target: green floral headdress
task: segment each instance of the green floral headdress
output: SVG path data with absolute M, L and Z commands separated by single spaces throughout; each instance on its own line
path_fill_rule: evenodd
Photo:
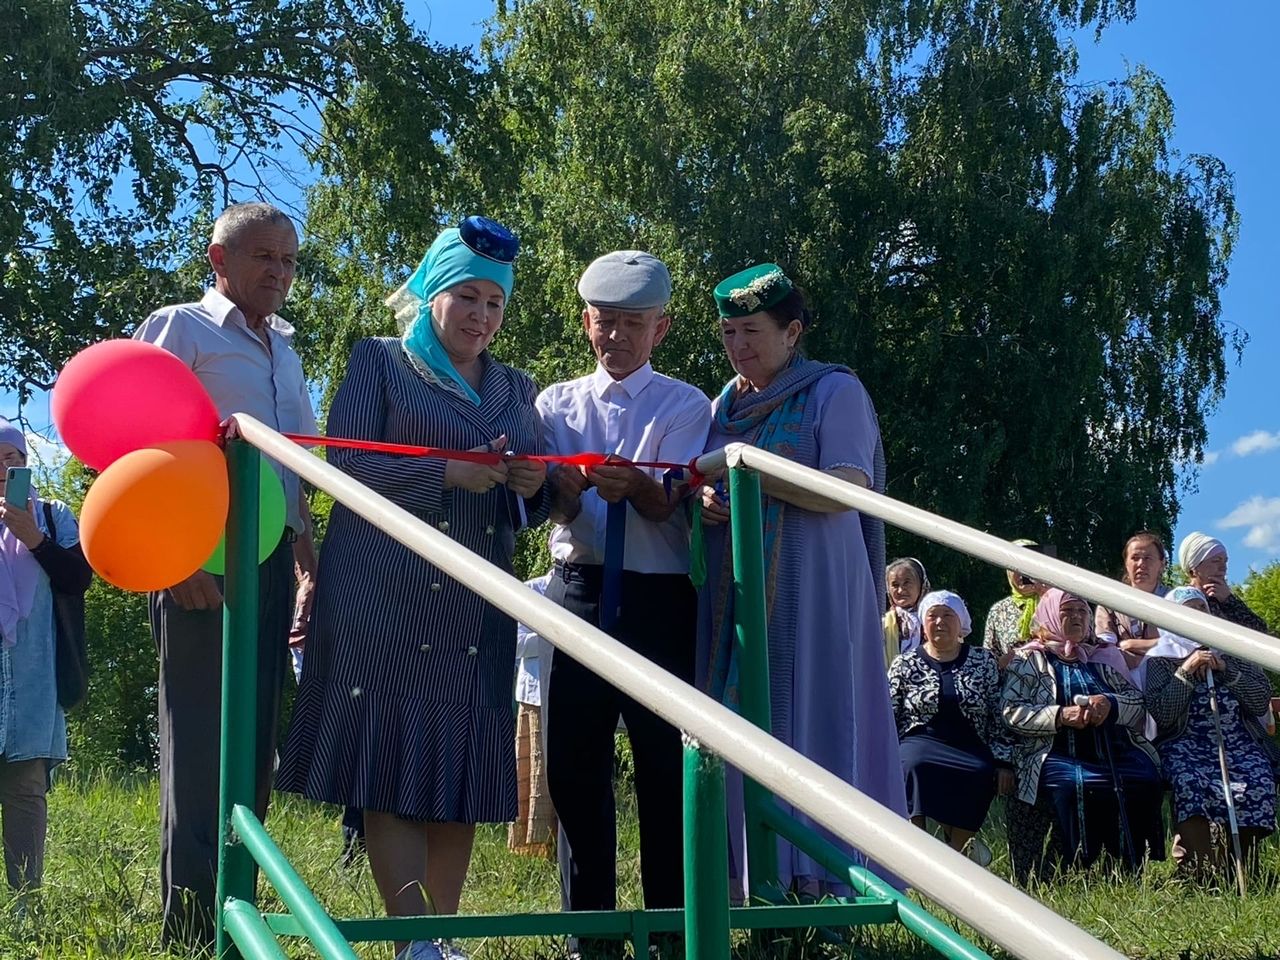
M 720 317 L 725 318 L 742 317 L 771 307 L 782 301 L 793 290 L 793 285 L 779 266 L 773 263 L 761 263 L 739 272 L 721 281 L 713 291 Z

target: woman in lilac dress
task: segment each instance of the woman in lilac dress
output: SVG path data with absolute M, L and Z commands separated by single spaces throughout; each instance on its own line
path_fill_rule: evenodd
M 789 490 L 784 501 L 769 478 L 764 476 L 764 525 L 772 734 L 900 815 L 905 815 L 905 793 L 883 660 L 881 572 L 884 564 L 883 525 L 800 491 Z M 801 293 L 775 264 L 762 264 L 725 279 L 715 290 L 725 350 L 737 374 L 716 400 L 708 450 L 743 441 L 862 486 L 883 490 L 884 465 L 875 410 L 866 391 L 850 369 L 805 359 L 797 344 L 812 320 Z M 700 490 L 708 575 L 700 595 L 698 669 L 699 688 L 737 709 L 739 666 L 734 652 L 729 507 L 721 488 L 705 486 Z M 831 888 L 831 879 L 821 865 L 779 840 L 779 881 L 784 888 L 812 894 Z M 744 820 L 740 773 L 728 772 L 731 874 L 745 885 Z M 770 883 L 772 878 L 754 877 L 751 887 Z

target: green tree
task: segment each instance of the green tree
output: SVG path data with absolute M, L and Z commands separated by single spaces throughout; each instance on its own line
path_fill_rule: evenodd
M 1170 531 L 1180 503 L 1177 463 L 1201 456 L 1207 416 L 1222 394 L 1228 358 L 1244 344 L 1221 323 L 1219 297 L 1237 228 L 1231 176 L 1217 159 L 1172 150 L 1172 105 L 1158 78 L 1141 68 L 1106 86 L 1081 85 L 1068 32 L 1134 16 L 1133 0 L 800 0 L 784 3 L 701 0 L 528 0 L 500 6 L 484 42 L 483 99 L 452 141 L 455 166 L 441 193 L 378 206 L 328 262 L 329 293 L 343 298 L 336 319 L 314 318 L 333 379 L 352 338 L 391 327 L 380 297 L 406 275 L 442 219 L 479 210 L 510 223 L 523 238 L 516 292 L 494 351 L 547 383 L 590 368 L 574 284 L 587 261 L 605 250 L 630 245 L 654 250 L 673 268 L 675 325 L 656 362 L 713 393 L 729 374 L 717 337 L 709 290 L 719 278 L 751 262 L 776 259 L 810 291 L 818 322 L 807 343 L 810 354 L 854 366 L 877 403 L 888 454 L 891 495 L 1000 534 L 1055 542 L 1063 558 L 1097 569 L 1115 569 L 1124 539 L 1136 528 Z M 345 210 L 372 197 L 408 197 L 415 158 L 393 139 L 359 181 L 327 176 L 310 220 L 324 234 L 340 227 Z M 998 572 L 899 535 L 890 547 L 923 555 L 937 582 L 957 587 L 978 603 L 1003 590 Z
M 306 161 L 324 153 L 330 138 L 363 139 L 346 121 L 356 92 L 379 103 L 361 115 L 399 129 L 425 156 L 434 153 L 443 108 L 455 109 L 471 75 L 464 54 L 431 45 L 406 23 L 401 0 L 95 0 L 0 0 L 6 28 L 0 36 L 0 103 L 0 337 L 8 347 L 0 357 L 0 389 L 16 390 L 23 401 L 34 389 L 47 388 L 65 359 L 84 345 L 125 331 L 152 307 L 199 288 L 192 276 L 173 273 L 186 262 L 201 277 L 209 214 L 228 202 L 292 191 L 306 172 Z
M 1261 569 L 1251 570 L 1244 582 L 1238 589 L 1238 593 L 1247 605 L 1266 622 L 1269 632 L 1280 638 L 1280 560 L 1273 560 Z

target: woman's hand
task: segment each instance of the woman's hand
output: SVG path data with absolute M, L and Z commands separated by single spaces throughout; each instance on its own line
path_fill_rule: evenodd
M 506 483 L 509 489 L 523 498 L 527 499 L 535 496 L 542 487 L 546 477 L 546 464 L 540 461 L 512 460 L 507 463 L 507 478 Z
M 1232 597 L 1232 591 L 1225 579 L 1214 578 L 1201 581 L 1197 584 L 1207 597 L 1220 603 L 1224 602 Z
M 493 489 L 496 485 L 507 482 L 508 470 L 507 464 L 501 461 L 495 464 L 475 463 L 450 459 L 446 464 L 444 479 L 445 489 L 460 488 L 473 493 L 483 494 Z M 468 452 L 481 452 L 496 453 L 501 452 L 508 439 L 503 435 L 486 444 L 473 448 Z
M 44 534 L 39 530 L 35 517 L 29 509 L 21 509 L 9 504 L 0 502 L 0 520 L 28 550 L 33 550 L 41 544 L 45 538 Z
M 706 526 L 722 525 L 730 520 L 730 511 L 728 502 L 718 494 L 712 486 L 704 485 L 694 494 L 700 498 L 702 506 L 702 523 Z
M 1110 699 L 1104 695 L 1096 694 L 1089 697 L 1089 702 L 1087 708 L 1089 726 L 1100 726 L 1106 721 L 1112 709 Z
M 1058 726 L 1076 729 L 1084 729 L 1089 724 L 1089 707 L 1071 705 L 1060 708 L 1058 718 Z
M 1225 664 L 1221 657 L 1214 651 L 1208 648 L 1201 648 L 1192 653 L 1177 670 L 1189 678 L 1198 680 L 1203 677 L 1208 669 L 1219 670 L 1223 669 Z
M 1005 767 L 999 767 L 996 771 L 996 791 L 998 796 L 1009 796 L 1014 792 L 1016 781 L 1015 775 L 1012 769 Z

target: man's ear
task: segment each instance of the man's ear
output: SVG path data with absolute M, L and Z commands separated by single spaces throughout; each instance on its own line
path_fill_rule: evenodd
M 226 251 L 225 245 L 212 243 L 207 247 L 207 256 L 210 264 L 215 274 L 221 277 L 226 275 L 225 255 Z
M 658 319 L 656 323 L 654 341 L 653 340 L 654 347 L 658 346 L 665 337 L 669 330 L 672 321 L 670 316 L 664 312 Z

